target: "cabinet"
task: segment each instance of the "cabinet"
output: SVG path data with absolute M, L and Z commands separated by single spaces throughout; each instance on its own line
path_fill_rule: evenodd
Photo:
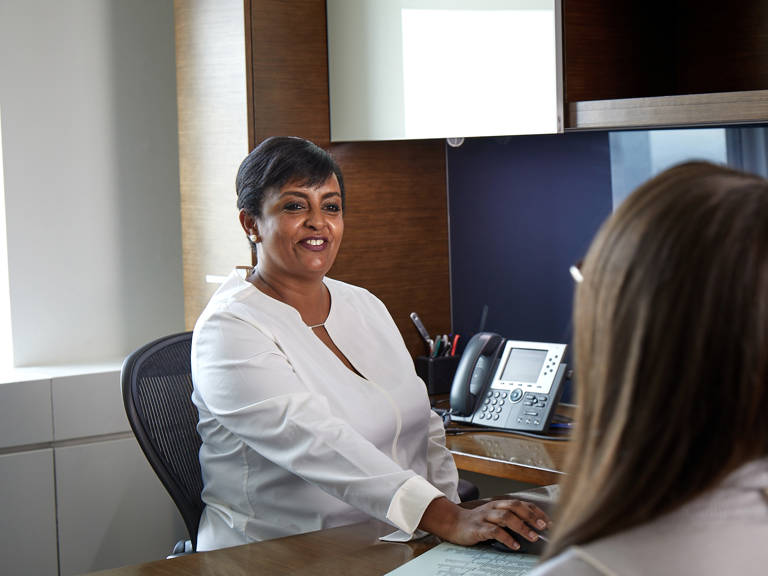
M 185 531 L 177 510 L 133 437 L 87 443 L 82 443 L 62 446 L 55 449 L 55 458 L 60 574 L 65 576 L 164 558 L 178 539 L 184 537 Z
M 10 574 L 27 574 L 44 575 L 57 574 L 58 570 L 54 484 L 53 475 L 53 449 L 46 449 L 0 455 L 0 478 L 2 482 L 0 501 L 3 511 L 0 521 L 0 555 L 3 559 L 3 570 Z
M 439 0 L 327 0 L 328 65 L 330 93 L 331 138 L 334 142 L 464 137 L 551 133 L 562 132 L 560 0 L 454 0 L 449 3 Z
M 119 366 L 38 368 L 30 375 L 20 371 L 16 381 L 0 382 L 0 503 L 3 513 L 0 517 L 0 556 L 5 574 L 69 575 L 163 558 L 186 532 L 178 511 L 144 456 L 130 430 L 123 406 L 119 380 Z
M 563 0 L 566 129 L 624 128 L 719 123 L 737 123 L 760 122 L 768 119 L 768 3 L 758 0 L 730 3 L 688 0 L 636 2 L 616 2 L 609 0 Z

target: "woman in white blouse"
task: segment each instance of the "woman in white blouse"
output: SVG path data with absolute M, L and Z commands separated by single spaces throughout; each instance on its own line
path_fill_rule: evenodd
M 537 576 L 654 575 L 762 575 L 768 573 L 768 212 L 768 180 L 706 163 L 687 163 L 667 170 L 632 193 L 601 228 L 585 258 L 574 304 L 574 339 L 578 429 L 569 451 L 568 474 L 562 484 L 561 502 L 547 555 L 552 558 L 533 573 Z
M 373 517 L 396 526 L 405 540 L 421 529 L 453 542 L 467 545 L 494 538 L 516 549 L 518 543 L 503 527 L 508 527 L 529 541 L 538 540 L 534 530 L 548 526 L 548 517 L 534 505 L 513 499 L 492 501 L 470 511 L 457 505 L 457 471 L 447 448 L 441 419 L 431 411 L 424 383 L 419 380 L 400 333 L 383 304 L 368 291 L 325 277 L 336 257 L 343 234 L 344 185 L 340 170 L 327 152 L 300 138 L 281 137 L 265 140 L 243 162 L 237 176 L 239 219 L 257 254 L 258 265 L 244 278 L 234 271 L 214 295 L 195 326 L 192 355 L 193 399 L 199 409 L 204 510 L 198 532 L 198 550 L 207 550 L 353 523 Z

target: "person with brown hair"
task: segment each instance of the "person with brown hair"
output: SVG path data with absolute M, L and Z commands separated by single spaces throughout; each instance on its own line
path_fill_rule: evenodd
M 577 400 L 577 427 L 570 451 L 551 541 L 534 575 L 657 574 L 765 574 L 768 564 L 768 270 L 768 180 L 704 162 L 693 162 L 670 168 L 637 189 L 602 226 L 584 259 L 574 303 L 574 345 Z

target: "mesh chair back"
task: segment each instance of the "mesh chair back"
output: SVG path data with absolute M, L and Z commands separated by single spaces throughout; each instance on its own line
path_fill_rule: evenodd
M 182 515 L 194 550 L 196 549 L 197 531 L 204 504 L 201 499 L 202 479 L 198 456 L 201 440 L 197 432 L 198 412 L 191 399 L 192 385 L 190 360 L 192 332 L 185 332 L 164 337 L 148 344 L 129 355 L 123 364 L 121 375 L 122 394 L 127 417 L 141 448 Z

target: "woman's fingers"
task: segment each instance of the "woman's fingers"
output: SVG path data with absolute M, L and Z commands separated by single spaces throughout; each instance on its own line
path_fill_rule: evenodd
M 504 527 L 521 536 L 529 541 L 534 542 L 538 539 L 538 534 L 531 526 L 513 512 L 508 510 L 497 509 L 488 513 L 486 517 L 486 521 L 496 525 L 499 529 L 504 530 Z
M 511 511 L 517 516 L 522 519 L 532 527 L 541 530 L 551 527 L 551 521 L 548 515 L 536 505 L 531 503 L 515 499 L 499 500 L 493 502 L 497 508 Z
M 488 513 L 487 520 L 500 526 L 504 526 L 532 542 L 538 541 L 539 537 L 536 531 L 545 529 L 550 525 L 549 517 L 535 505 L 517 500 L 500 500 L 492 502 L 492 508 Z
M 520 545 L 516 539 L 515 539 L 510 531 L 500 526 L 496 526 L 496 528 L 493 532 L 491 536 L 494 539 L 504 544 L 508 547 L 513 550 L 518 550 L 520 547 Z

